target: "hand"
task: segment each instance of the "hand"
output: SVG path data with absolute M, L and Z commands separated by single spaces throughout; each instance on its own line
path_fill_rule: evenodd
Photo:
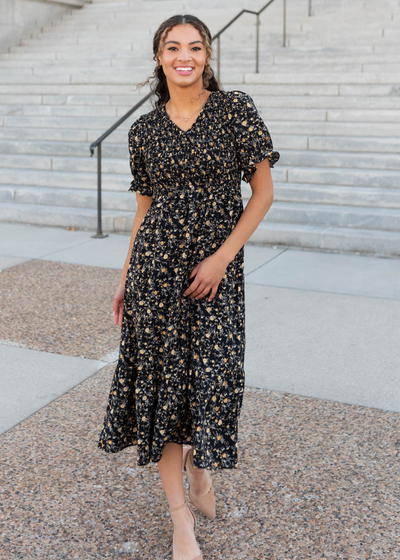
M 114 321 L 115 325 L 119 324 L 122 327 L 123 308 L 125 288 L 125 281 L 121 281 L 118 286 L 114 296 L 113 305 Z
M 189 295 L 192 298 L 200 299 L 207 295 L 211 289 L 211 294 L 208 301 L 211 301 L 215 296 L 219 285 L 226 272 L 227 265 L 220 257 L 213 254 L 200 262 L 192 271 L 189 278 L 195 277 L 193 281 L 183 294 L 185 296 Z

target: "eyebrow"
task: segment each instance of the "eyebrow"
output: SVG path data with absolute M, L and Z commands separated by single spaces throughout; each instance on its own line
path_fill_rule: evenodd
M 181 43 L 177 41 L 171 41 L 173 40 L 166 42 L 165 45 L 170 43 L 174 43 L 179 45 Z M 197 43 L 201 43 L 202 45 L 202 41 L 198 40 L 194 41 L 188 44 L 191 45 Z

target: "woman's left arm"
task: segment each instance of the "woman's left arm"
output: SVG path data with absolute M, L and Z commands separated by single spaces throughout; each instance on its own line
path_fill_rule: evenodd
M 185 291 L 183 295 L 192 298 L 200 299 L 208 295 L 211 289 L 210 301 L 215 297 L 219 284 L 225 273 L 227 267 L 258 226 L 273 203 L 273 185 L 270 167 L 269 158 L 267 158 L 256 165 L 256 170 L 250 181 L 252 194 L 234 229 L 219 248 L 211 255 L 199 263 L 192 271 L 189 277 L 194 279 L 191 284 Z
M 273 203 L 273 184 L 269 162 L 269 158 L 267 158 L 256 165 L 256 171 L 250 181 L 250 185 L 252 190 L 252 194 L 244 210 L 232 232 L 214 254 L 220 258 L 227 265 L 234 260 L 235 256 L 257 228 Z

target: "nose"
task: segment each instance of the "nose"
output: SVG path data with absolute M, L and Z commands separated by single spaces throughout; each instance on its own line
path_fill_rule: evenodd
M 191 59 L 191 56 L 189 52 L 186 48 L 183 48 L 180 53 L 178 57 L 179 60 L 183 61 L 187 61 Z

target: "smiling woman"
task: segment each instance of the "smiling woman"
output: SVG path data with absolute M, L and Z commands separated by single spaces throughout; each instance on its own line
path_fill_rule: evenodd
M 170 18 L 161 24 L 155 35 L 153 43 L 154 59 L 157 63 L 153 76 L 138 86 L 142 87 L 154 78 L 152 90 L 158 98 L 156 102 L 156 107 L 165 107 L 171 119 L 183 128 L 187 128 L 182 122 L 192 122 L 208 98 L 208 91 L 219 91 L 220 87 L 210 66 L 210 61 L 212 54 L 211 44 L 212 40 L 210 32 L 206 25 L 193 15 L 179 16 Z
M 173 560 L 202 560 L 202 556 L 194 534 L 195 514 L 185 501 L 182 466 L 189 480 L 189 499 L 209 519 L 215 518 L 215 496 L 209 470 L 238 468 L 238 423 L 244 392 L 245 311 L 244 300 L 244 245 L 265 215 L 273 202 L 273 188 L 270 168 L 280 157 L 274 149 L 268 130 L 249 95 L 240 91 L 221 91 L 210 65 L 211 35 L 206 25 L 193 16 L 179 15 L 164 22 L 156 32 L 153 45 L 154 58 L 157 62 L 152 86 L 156 99 L 154 110 L 137 118 L 129 132 L 130 161 L 133 178 L 130 190 L 136 192 L 138 206 L 128 255 L 114 300 L 114 313 L 122 328 L 119 358 L 111 388 L 99 446 L 107 452 L 115 453 L 129 446 L 137 445 L 137 463 L 140 467 L 156 461 L 174 524 Z M 241 193 L 241 178 L 251 184 L 252 196 L 244 210 Z M 182 444 L 191 446 L 189 452 Z

